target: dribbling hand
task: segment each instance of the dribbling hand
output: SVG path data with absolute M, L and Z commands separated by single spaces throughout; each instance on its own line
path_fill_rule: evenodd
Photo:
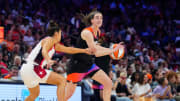
M 124 42 L 120 42 L 116 47 L 115 49 L 114 47 L 114 52 L 121 48 L 126 48 L 124 46 Z

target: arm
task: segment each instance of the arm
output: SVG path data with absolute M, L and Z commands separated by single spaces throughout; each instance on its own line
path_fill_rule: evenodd
M 145 84 L 146 92 L 145 93 L 140 95 L 140 97 L 146 96 L 147 95 L 151 92 L 152 92 L 151 86 L 149 84 Z
M 113 87 L 113 90 L 116 90 L 118 83 L 117 79 Z
M 89 49 L 83 49 L 71 47 L 67 47 L 58 43 L 58 44 L 55 45 L 55 49 L 56 51 L 60 51 L 66 53 L 71 54 L 84 53 L 89 54 L 91 53 L 87 50 Z
M 47 38 L 43 40 L 41 44 L 42 46 L 42 54 L 45 59 L 47 62 L 47 68 L 50 68 L 51 66 L 52 65 L 57 61 L 51 60 L 51 57 L 49 57 L 48 52 L 48 50 L 52 48 L 54 43 L 52 39 L 51 38 Z
M 93 36 L 91 32 L 87 30 L 84 30 L 81 32 L 81 36 L 83 40 L 85 40 L 88 46 L 88 48 L 90 48 L 95 54 L 96 48 L 96 44 L 95 44 Z
M 121 44 L 122 43 L 118 44 L 121 46 L 117 46 L 117 47 L 113 49 L 107 48 L 97 45 L 96 44 L 96 49 L 95 56 L 98 57 L 108 55 L 114 52 L 118 49 L 120 48 L 124 48 L 123 44 L 122 46 Z
M 96 50 L 98 51 L 95 52 L 95 56 L 98 57 L 108 55 L 114 52 L 114 50 L 109 48 L 101 47 L 103 46 L 96 45 Z
M 130 95 L 132 95 L 132 91 L 131 88 L 127 86 L 128 91 Z
M 146 95 L 152 91 L 151 89 L 149 90 L 145 93 L 140 95 L 140 97 L 142 97 Z
M 48 50 L 50 50 L 53 46 L 53 40 L 51 38 L 47 38 L 43 40 L 41 46 L 42 44 L 42 54 L 46 61 L 47 60 L 51 60 L 51 59 L 48 54 Z
M 81 34 L 82 40 L 83 38 L 86 42 L 89 48 L 93 51 L 95 56 L 98 57 L 108 55 L 112 53 L 118 49 L 120 48 L 120 46 L 119 46 L 118 46 L 114 49 L 105 48 L 95 44 L 93 36 L 91 32 L 86 30 L 84 30 Z M 121 46 L 121 48 L 122 47 L 124 46 Z
M 118 93 L 116 94 L 120 97 L 124 97 L 127 96 L 126 93 Z
M 168 86 L 163 94 L 164 95 L 159 97 L 160 99 L 164 99 L 169 97 L 168 96 L 171 92 L 170 88 L 171 90 L 170 86 Z M 168 95 L 168 93 L 169 93 L 169 94 Z

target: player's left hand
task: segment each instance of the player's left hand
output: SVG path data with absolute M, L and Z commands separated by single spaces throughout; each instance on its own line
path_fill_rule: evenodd
M 52 60 L 47 60 L 47 69 L 51 68 L 52 65 L 58 61 Z

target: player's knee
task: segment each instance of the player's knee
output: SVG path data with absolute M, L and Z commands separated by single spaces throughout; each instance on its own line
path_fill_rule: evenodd
M 57 81 L 57 85 L 65 86 L 66 84 L 66 79 L 65 78 L 61 78 Z
M 61 82 L 62 87 L 63 86 L 66 86 L 67 81 L 65 80 L 67 79 L 63 79 Z

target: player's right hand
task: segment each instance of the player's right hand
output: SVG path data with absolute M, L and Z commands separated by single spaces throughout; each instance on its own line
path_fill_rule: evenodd
M 116 51 L 121 48 L 126 48 L 124 46 L 124 42 L 120 42 L 116 47 L 115 49 L 114 47 L 114 51 Z
M 49 59 L 48 61 L 47 59 L 47 69 L 51 68 L 52 65 L 57 62 L 57 61 Z

